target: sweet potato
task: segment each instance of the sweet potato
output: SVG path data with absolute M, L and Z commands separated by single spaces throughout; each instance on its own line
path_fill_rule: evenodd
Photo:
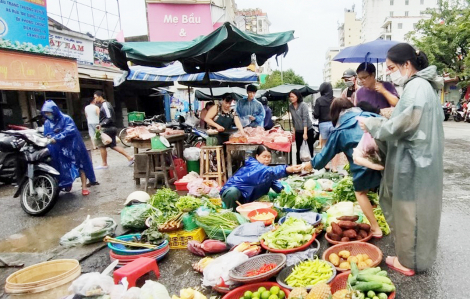
M 331 233 L 327 233 L 328 237 L 333 240 L 336 241 L 340 241 L 341 239 L 341 237 L 337 234 Z
M 338 226 L 339 224 L 339 227 L 345 230 L 354 229 L 357 227 L 357 223 L 350 221 L 339 221 Z
M 357 236 L 357 234 L 355 230 L 354 229 L 350 229 L 343 232 L 343 237 L 348 237 L 350 239 L 355 239 Z
M 341 221 L 350 221 L 354 222 L 358 220 L 359 218 L 359 216 L 355 215 L 353 216 L 342 216 L 338 218 L 337 219 Z
M 332 229 L 332 233 L 333 233 L 340 236 L 342 235 L 342 230 L 338 224 L 333 222 L 331 224 Z
M 362 224 L 358 224 L 359 229 L 362 230 L 366 231 L 368 233 L 370 231 L 371 227 L 370 225 L 365 223 L 360 223 Z
M 368 232 L 367 232 L 364 230 L 360 230 L 358 234 L 359 235 L 361 236 L 361 239 L 363 239 L 367 237 L 368 236 Z
M 342 237 L 341 240 L 341 242 L 348 242 L 351 240 L 347 237 Z

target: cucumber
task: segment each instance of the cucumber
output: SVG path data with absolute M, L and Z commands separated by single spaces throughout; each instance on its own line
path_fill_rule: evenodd
M 364 291 L 366 292 L 370 290 L 376 290 L 381 289 L 383 288 L 383 284 L 381 282 L 377 282 L 374 281 L 370 282 L 357 282 L 355 286 L 353 287 L 355 290 Z
M 394 292 L 395 290 L 395 286 L 390 284 L 383 283 L 381 287 L 373 290 L 377 292 L 382 292 L 387 293 Z
M 358 274 L 357 276 L 357 280 L 359 281 L 370 282 L 378 282 L 388 284 L 392 284 L 392 281 L 387 277 L 380 276 L 376 275 Z
M 356 276 L 354 276 L 351 274 L 349 274 L 348 279 L 348 283 L 352 286 L 356 284 L 357 282 Z
M 359 270 L 356 263 L 355 262 L 351 262 L 351 274 L 355 277 L 359 274 Z
M 383 270 L 384 271 L 381 271 L 376 274 L 375 275 L 387 277 L 388 274 L 387 271 Z
M 371 268 L 360 271 L 359 274 L 372 275 L 374 275 L 380 272 L 381 270 L 380 266 L 375 268 Z

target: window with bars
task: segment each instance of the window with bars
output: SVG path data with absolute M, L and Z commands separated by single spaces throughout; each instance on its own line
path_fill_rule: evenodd
M 405 5 L 409 5 L 409 0 L 405 0 Z
M 409 13 L 408 11 L 405 11 L 405 17 L 408 17 Z

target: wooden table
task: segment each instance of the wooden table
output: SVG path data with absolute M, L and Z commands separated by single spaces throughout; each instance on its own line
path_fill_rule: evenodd
M 227 156 L 227 173 L 229 179 L 232 175 L 232 151 L 254 151 L 258 148 L 259 144 L 234 143 L 229 143 L 231 144 L 225 144 L 226 148 Z M 289 152 L 281 152 L 283 157 L 284 157 L 285 163 L 282 164 L 289 164 Z

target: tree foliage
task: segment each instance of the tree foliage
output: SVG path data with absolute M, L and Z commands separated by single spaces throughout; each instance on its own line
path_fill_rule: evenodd
M 345 81 L 341 79 L 339 80 L 334 84 L 333 88 L 341 89 L 342 90 L 346 88 L 347 86 L 345 82 L 343 82 Z
M 296 74 L 292 69 L 287 69 L 289 70 L 284 71 L 282 75 L 282 81 L 281 78 L 281 72 L 278 70 L 273 71 L 272 74 L 267 76 L 265 83 L 260 86 L 260 89 L 267 89 L 275 87 L 283 84 L 290 83 L 288 84 L 308 85 L 305 81 L 302 76 Z M 275 101 L 269 102 L 269 105 L 273 111 L 273 115 L 277 116 L 281 116 L 287 111 L 288 103 L 286 98 L 286 101 Z
M 424 12 L 430 17 L 420 20 L 416 25 L 416 30 L 409 33 L 407 37 L 417 48 L 425 53 L 428 57 L 430 65 L 435 65 L 441 74 L 448 74 L 452 77 L 458 77 L 460 81 L 458 85 L 462 87 L 470 84 L 470 58 L 469 54 L 470 48 L 470 1 L 454 0 L 440 0 L 437 8 L 432 9 L 428 9 Z

